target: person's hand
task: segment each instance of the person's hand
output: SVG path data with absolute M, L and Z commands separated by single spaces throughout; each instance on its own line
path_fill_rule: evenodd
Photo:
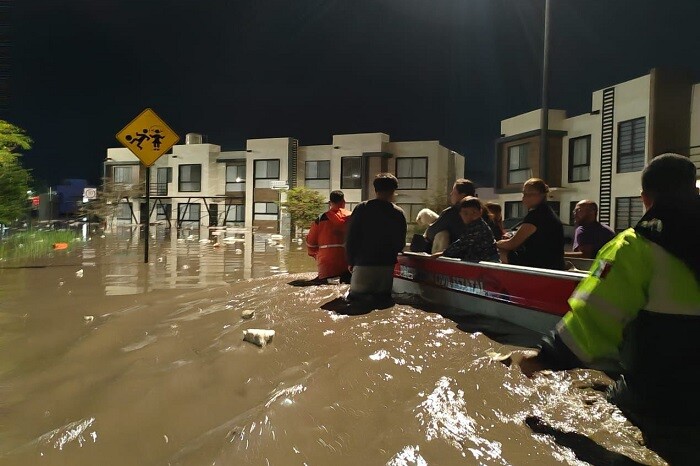
M 534 374 L 547 368 L 540 359 L 537 351 L 531 350 L 522 351 L 514 352 L 511 357 L 511 365 L 518 366 L 526 377 L 531 378 Z

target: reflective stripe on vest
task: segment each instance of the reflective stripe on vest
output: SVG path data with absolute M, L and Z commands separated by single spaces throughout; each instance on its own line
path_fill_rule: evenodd
M 331 244 L 327 245 L 322 245 L 318 246 L 319 249 L 332 248 L 343 248 L 346 246 L 343 244 Z

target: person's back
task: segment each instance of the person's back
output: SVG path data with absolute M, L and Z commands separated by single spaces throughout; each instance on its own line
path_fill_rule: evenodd
M 359 300 L 374 301 L 382 307 L 391 306 L 391 293 L 393 281 L 393 272 L 398 253 L 405 247 L 407 227 L 403 211 L 392 202 L 395 192 L 398 187 L 398 181 L 394 175 L 387 173 L 379 173 L 373 183 L 377 198 L 358 204 L 355 208 L 349 225 L 346 243 L 347 259 L 352 275 L 348 297 L 350 301 Z
M 575 231 L 572 247 L 574 251 L 579 252 L 586 248 L 586 253 L 582 255 L 585 258 L 594 258 L 603 246 L 615 237 L 616 233 L 607 225 L 596 221 L 594 222 L 578 226 Z
M 351 213 L 345 209 L 345 199 L 342 191 L 333 191 L 330 195 L 330 209 L 318 217 L 312 225 L 307 236 L 307 246 L 308 254 L 316 259 L 318 272 L 317 279 L 321 280 L 333 277 L 341 276 L 347 281 L 349 277 L 347 270 L 346 254 L 344 245 L 348 221 Z
M 396 261 L 396 255 L 404 249 L 406 241 L 406 221 L 402 209 L 390 202 L 378 199 L 373 199 L 358 204 L 353 211 L 347 241 L 347 255 L 352 258 L 352 265 L 393 265 Z
M 697 388 L 687 380 L 695 369 L 693 356 L 700 354 L 700 251 L 695 241 L 700 235 L 700 198 L 695 187 L 696 168 L 688 158 L 675 154 L 665 154 L 652 160 L 642 173 L 642 199 L 647 211 L 636 226 L 622 232 L 600 250 L 590 275 L 581 281 L 569 300 L 571 308 L 551 334 L 543 340 L 539 355 L 519 362 L 525 374 L 548 367 L 563 369 L 584 366 L 609 369 L 615 362 L 621 374 L 607 395 L 643 433 L 648 446 L 672 464 L 700 464 L 700 450 L 694 445 L 700 432 L 700 406 L 697 402 Z

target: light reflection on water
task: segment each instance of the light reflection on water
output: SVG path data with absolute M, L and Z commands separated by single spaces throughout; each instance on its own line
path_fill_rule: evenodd
M 487 356 L 488 352 L 518 349 L 498 339 L 518 332 L 502 322 L 484 322 L 475 317 L 457 318 L 436 306 L 401 297 L 395 307 L 359 316 L 342 315 L 321 308 L 347 291 L 347 285 L 294 287 L 287 284 L 294 279 L 312 277 L 314 264 L 300 244 L 241 231 L 239 241 L 219 239 L 219 247 L 191 233 L 171 237 L 158 228 L 150 245 L 149 264 L 143 263 L 143 247 L 135 231 L 125 230 L 93 238 L 67 252 L 14 268 L 0 267 L 0 414 L 0 465 L 143 465 L 334 464 L 449 465 L 453 464 L 516 465 L 582 464 L 571 451 L 545 436 L 534 435 L 522 422 L 527 415 L 537 414 L 564 430 L 583 433 L 609 449 L 652 465 L 664 464 L 637 442 L 637 432 L 593 387 L 602 375 L 593 371 L 565 372 L 529 379 Z M 271 344 L 262 349 L 242 341 L 242 331 L 256 327 L 277 332 Z M 254 310 L 253 319 L 243 319 L 242 310 Z
M 256 278 L 279 274 L 314 271 L 314 261 L 306 253 L 303 242 L 286 237 L 280 238 L 271 234 L 259 234 L 241 229 L 222 230 L 220 235 L 196 235 L 186 230 L 178 235 L 162 228 L 152 231 L 152 240 L 149 244 L 149 267 L 144 265 L 144 249 L 138 229 L 118 228 L 116 234 L 94 237 L 77 252 L 82 255 L 83 265 L 89 267 L 95 265 L 94 256 L 110 258 L 107 262 L 102 261 L 105 295 L 127 295 L 162 289 L 182 289 L 218 286 L 244 279 Z

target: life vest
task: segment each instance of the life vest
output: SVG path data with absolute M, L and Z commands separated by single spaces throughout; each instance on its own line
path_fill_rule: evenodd
M 313 223 L 307 236 L 307 246 L 308 254 L 316 259 L 318 270 L 318 278 L 325 278 L 338 276 L 347 270 L 347 263 L 345 255 L 345 237 L 347 226 L 351 213 L 349 210 L 332 208 L 318 217 Z

